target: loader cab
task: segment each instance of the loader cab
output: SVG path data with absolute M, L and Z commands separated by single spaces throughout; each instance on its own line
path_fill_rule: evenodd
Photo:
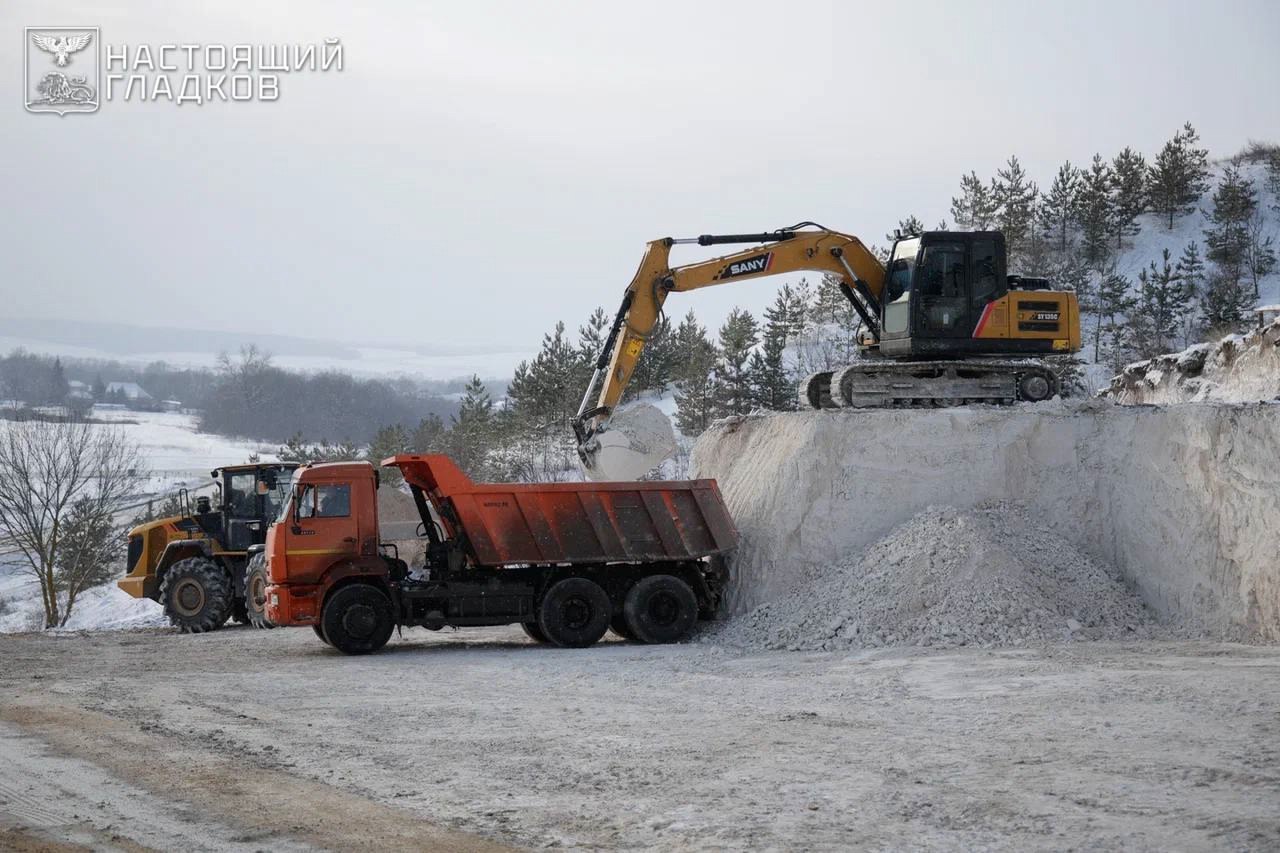
M 214 470 L 211 475 L 217 480 L 221 491 L 221 511 L 212 522 L 221 527 L 221 540 L 226 551 L 245 551 L 252 545 L 264 543 L 267 529 L 279 512 L 287 494 L 296 464 L 283 464 L 230 466 Z
M 954 353 L 989 351 L 994 347 L 977 339 L 975 334 L 989 306 L 1008 293 L 1005 240 L 1000 232 L 958 232 L 934 231 L 895 240 L 887 266 L 882 304 L 880 350 L 885 356 L 929 356 L 938 352 Z

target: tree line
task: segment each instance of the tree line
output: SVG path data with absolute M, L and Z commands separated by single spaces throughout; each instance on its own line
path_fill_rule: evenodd
M 1168 139 L 1149 163 L 1145 155 L 1128 146 L 1109 159 L 1096 152 L 1086 168 L 1063 162 L 1046 192 L 1032 181 L 1015 155 L 986 183 L 974 171 L 962 177 L 959 194 L 951 199 L 951 215 L 957 227 L 967 230 L 999 229 L 1005 233 L 1012 272 L 1046 273 L 1060 285 L 1076 290 L 1086 319 L 1092 360 L 1118 369 L 1126 363 L 1243 329 L 1260 294 L 1260 282 L 1277 269 L 1277 251 L 1267 227 L 1268 214 L 1257 185 L 1243 172 L 1247 165 L 1261 165 L 1264 185 L 1273 199 L 1280 197 L 1280 146 L 1253 143 L 1223 165 L 1214 183 L 1209 155 L 1189 122 Z M 1163 229 L 1172 230 L 1180 219 L 1202 209 L 1207 223 L 1199 239 L 1192 239 L 1177 254 L 1164 249 L 1132 278 L 1117 270 L 1118 257 L 1141 231 L 1140 216 L 1154 213 Z M 1280 212 L 1280 202 L 1272 202 L 1271 212 Z M 1200 207 L 1211 189 L 1207 207 Z

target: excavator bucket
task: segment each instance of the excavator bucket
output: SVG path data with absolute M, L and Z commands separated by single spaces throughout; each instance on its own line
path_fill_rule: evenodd
M 622 481 L 637 480 L 673 454 L 676 448 L 675 434 L 669 419 L 662 411 L 650 404 L 638 404 L 615 411 L 606 428 L 593 437 L 598 446 L 582 463 L 583 470 L 588 479 L 596 481 Z

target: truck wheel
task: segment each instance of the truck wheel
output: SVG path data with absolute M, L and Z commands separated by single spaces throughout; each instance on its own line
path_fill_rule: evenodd
M 365 654 L 379 650 L 387 643 L 395 627 L 391 602 L 382 591 L 368 584 L 356 583 L 340 589 L 331 596 L 324 606 L 321 621 L 324 638 L 335 648 L 346 654 Z
M 599 585 L 588 579 L 575 577 L 561 580 L 551 586 L 544 596 L 539 606 L 538 626 L 550 642 L 561 647 L 580 648 L 590 646 L 599 640 L 608 629 L 612 607 L 607 594 Z
M 537 643 L 544 644 L 550 642 L 548 638 L 536 622 L 521 623 L 521 627 L 528 637 Z
M 267 580 L 265 558 L 260 551 L 254 555 L 248 564 L 245 581 L 245 596 L 244 605 L 249 622 L 256 628 L 269 629 L 276 627 L 265 615 Z
M 314 632 L 319 639 L 327 645 L 330 645 L 328 640 L 324 634 L 322 628 L 319 624 L 316 624 L 311 626 Z
M 624 614 L 620 614 L 612 618 L 610 623 L 610 627 L 613 632 L 624 640 L 631 641 L 635 641 L 636 637 L 627 624 Z
M 676 577 L 668 575 L 654 575 L 642 579 L 631 588 L 626 597 L 623 610 L 627 624 L 638 641 L 651 644 L 674 643 L 685 637 L 698 618 L 698 604 L 696 596 L 687 583 Z
M 160 599 L 170 623 L 184 633 L 200 633 L 214 630 L 224 624 L 231 612 L 233 596 L 230 578 L 221 566 L 204 557 L 191 557 L 175 563 L 166 571 L 160 586 Z

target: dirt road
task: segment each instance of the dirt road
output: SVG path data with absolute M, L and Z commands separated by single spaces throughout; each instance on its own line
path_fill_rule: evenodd
M 346 658 L 327 650 L 305 628 L 264 632 L 230 628 L 204 637 L 155 632 L 0 636 L 0 849 L 359 849 L 476 850 L 518 847 L 713 849 L 1063 849 L 1277 849 L 1280 837 L 1280 648 L 1186 643 L 1074 644 L 1038 650 L 941 652 L 892 650 L 849 654 L 743 653 L 707 643 L 658 648 L 609 643 L 579 652 L 541 648 L 508 629 L 433 635 L 415 629 L 376 657 Z

